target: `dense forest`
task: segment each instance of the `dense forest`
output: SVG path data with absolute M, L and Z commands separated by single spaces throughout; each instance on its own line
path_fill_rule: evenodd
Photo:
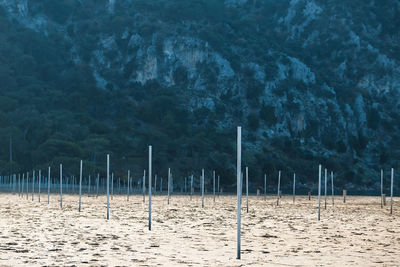
M 283 183 L 290 183 L 293 172 L 298 174 L 299 187 L 310 188 L 317 180 L 319 162 L 337 174 L 337 185 L 374 193 L 378 183 L 380 168 L 400 167 L 397 159 L 400 154 L 399 127 L 400 42 L 399 27 L 400 7 L 392 0 L 377 8 L 372 0 L 364 14 L 357 10 L 357 4 L 368 5 L 362 1 L 329 1 L 321 7 L 302 1 L 183 1 L 179 0 L 123 1 L 24 0 L 18 10 L 9 1 L 3 1 L 0 8 L 0 173 L 4 174 L 58 166 L 62 162 L 66 174 L 78 175 L 79 160 L 84 159 L 85 173 L 105 173 L 106 154 L 110 154 L 112 169 L 118 176 L 125 177 L 128 169 L 138 179 L 147 165 L 147 145 L 153 145 L 154 173 L 164 177 L 170 167 L 176 180 L 193 173 L 198 176 L 204 167 L 209 181 L 213 169 L 221 176 L 221 183 L 228 188 L 235 184 L 236 126 L 243 126 L 243 165 L 249 167 L 253 187 L 262 185 L 264 172 L 268 174 L 268 184 L 275 184 L 278 169 L 283 171 Z M 349 29 L 340 26 L 343 20 L 350 20 Z M 12 158 L 10 162 L 10 143 L 12 143 Z M 338 17 L 330 17 L 334 11 Z

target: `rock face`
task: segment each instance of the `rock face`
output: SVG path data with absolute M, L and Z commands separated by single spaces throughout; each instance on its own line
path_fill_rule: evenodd
M 149 1 L 112 0 L 106 1 L 80 1 L 0 0 L 8 16 L 22 25 L 46 36 L 60 36 L 70 45 L 68 49 L 74 64 L 88 64 L 99 88 L 134 88 L 135 83 L 143 85 L 155 81 L 162 87 L 177 87 L 187 99 L 186 110 L 191 111 L 204 108 L 218 114 L 216 128 L 229 129 L 240 123 L 244 126 L 247 146 L 257 153 L 270 153 L 288 164 L 304 153 L 313 162 L 321 161 L 330 168 L 341 170 L 341 164 L 351 164 L 340 176 L 349 178 L 349 182 L 362 184 L 366 181 L 371 188 L 379 181 L 379 168 L 396 166 L 399 153 L 400 61 L 400 3 L 395 0 L 387 1 L 383 4 L 379 1 L 314 1 L 302 0 L 262 1 L 258 0 L 196 1 L 153 0 Z M 329 164 L 335 159 L 337 164 Z

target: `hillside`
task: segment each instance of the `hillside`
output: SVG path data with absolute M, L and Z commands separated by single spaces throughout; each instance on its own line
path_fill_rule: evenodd
M 87 172 L 104 172 L 105 153 L 111 154 L 113 168 L 118 175 L 124 175 L 128 167 L 139 177 L 146 163 L 146 146 L 153 144 L 155 171 L 165 176 L 167 167 L 172 167 L 176 179 L 195 171 L 216 169 L 226 186 L 234 183 L 236 125 L 242 125 L 244 132 L 244 165 L 249 166 L 252 180 L 261 185 L 264 172 L 268 172 L 270 185 L 275 184 L 276 170 L 284 170 L 283 182 L 289 182 L 294 170 L 302 183 L 316 183 L 318 162 L 335 172 L 338 186 L 356 187 L 365 192 L 378 188 L 380 168 L 385 168 L 387 176 L 390 166 L 398 169 L 400 152 L 400 2 L 396 0 L 380 1 L 368 0 L 364 1 L 248 0 L 108 0 L 0 0 L 0 163 L 2 173 L 64 163 L 66 172 L 77 173 L 79 159 L 84 159 Z M 9 164 L 9 141 L 11 135 L 13 144 L 13 163 Z M 400 188 L 398 178 L 395 187 Z

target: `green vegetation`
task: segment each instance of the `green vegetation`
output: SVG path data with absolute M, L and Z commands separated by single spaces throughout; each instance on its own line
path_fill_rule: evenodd
M 366 12 L 355 7 L 366 4 L 360 0 L 320 4 L 324 13 L 303 28 L 305 2 L 297 2 L 292 20 L 287 22 L 283 20 L 295 1 L 248 1 L 237 7 L 227 5 L 223 0 L 153 0 L 115 1 L 114 13 L 107 11 L 107 0 L 29 0 L 29 14 L 41 14 L 56 24 L 43 25 L 40 33 L 22 26 L 0 9 L 0 173 L 25 171 L 50 165 L 56 169 L 61 161 L 66 174 L 77 174 L 79 159 L 84 159 L 86 172 L 104 172 L 106 154 L 110 152 L 112 167 L 116 175 L 123 176 L 128 168 L 136 175 L 140 175 L 147 164 L 147 145 L 153 145 L 155 174 L 164 175 L 169 166 L 177 179 L 194 171 L 216 169 L 226 187 L 235 185 L 235 125 L 243 125 L 243 163 L 250 167 L 254 183 L 262 184 L 264 171 L 274 176 L 280 168 L 284 171 L 283 181 L 290 182 L 287 173 L 296 171 L 300 181 L 314 184 L 318 162 L 340 171 L 337 180 L 338 186 L 347 182 L 361 183 L 366 176 L 372 176 L 378 163 L 387 166 L 396 164 L 395 158 L 400 150 L 398 90 L 391 88 L 386 92 L 373 89 L 365 75 L 375 76 L 377 86 L 386 87 L 387 76 L 395 77 L 393 69 L 376 63 L 379 51 L 398 64 L 398 28 L 400 12 L 388 3 L 378 5 L 372 1 Z M 196 63 L 194 72 L 183 63 L 166 73 L 164 40 L 188 38 L 187 46 L 206 58 Z M 157 58 L 157 79 L 141 84 L 131 77 L 147 63 L 141 61 L 150 50 Z M 106 63 L 111 62 L 111 67 L 99 68 L 106 81 L 102 90 L 93 77 L 94 52 L 101 50 Z M 363 98 L 365 115 L 353 108 L 359 95 Z M 227 62 L 234 72 L 233 78 L 225 78 L 226 70 L 219 65 Z M 307 74 L 308 67 L 315 75 L 315 83 L 300 78 Z M 360 37 L 360 47 L 351 40 L 350 30 Z M 9 144 L 11 136 L 13 145 L 13 162 L 9 163 Z M 193 64 L 190 54 L 181 51 L 180 56 Z M 164 85 L 165 76 L 174 80 L 172 87 Z M 305 64 L 292 67 L 294 57 Z M 213 63 L 215 53 L 225 59 Z M 131 36 L 139 36 L 140 41 L 130 43 Z M 71 54 L 73 49 L 79 61 Z

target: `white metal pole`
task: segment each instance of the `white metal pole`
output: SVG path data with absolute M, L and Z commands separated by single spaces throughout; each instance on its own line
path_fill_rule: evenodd
M 322 173 L 321 165 L 319 165 L 319 176 L 318 191 L 318 221 L 320 221 L 320 206 L 321 190 L 321 174 L 322 176 L 321 171 Z
M 128 179 L 127 194 L 127 201 L 129 201 L 130 191 L 130 170 L 128 170 Z
M 325 195 L 324 202 L 325 200 L 324 207 L 325 205 L 324 209 L 326 210 L 327 206 L 327 170 L 325 167 L 325 182 L 324 180 L 325 184 L 324 182 L 325 186 L 324 184 Z
M 217 183 L 217 187 L 218 197 L 219 199 L 220 193 L 220 175 L 218 175 Z
M 278 187 L 277 194 L 277 206 L 279 205 L 280 193 L 280 183 L 281 175 L 281 171 L 279 171 L 278 174 L 278 185 L 277 189 Z
M 215 171 L 213 171 L 213 200 L 215 203 Z
M 35 177 L 35 170 L 33 170 L 32 185 L 32 202 L 34 199 L 34 191 Z
M 168 204 L 170 204 L 170 184 L 171 172 L 169 167 L 168 170 L 168 182 L 167 186 L 168 190 Z
M 394 170 L 395 169 L 391 168 L 391 200 L 390 213 L 392 216 L 393 204 L 393 186 L 394 174 Z
M 264 174 L 264 200 L 266 200 L 266 174 Z
M 249 208 L 248 197 L 248 168 L 246 165 L 246 212 L 248 213 Z
M 21 195 L 21 176 L 19 172 L 18 177 L 18 188 L 19 198 Z
M 144 170 L 143 180 L 142 184 L 143 198 L 143 203 L 145 203 L 145 192 L 146 188 L 145 190 L 145 184 L 146 170 Z
M 113 200 L 113 194 L 114 180 L 114 174 L 112 171 L 111 178 L 111 200 Z
M 383 208 L 383 169 L 381 169 L 381 208 Z
M 28 200 L 28 196 L 29 192 L 27 191 L 29 191 L 28 187 L 29 179 L 29 172 L 27 172 L 27 176 L 26 179 L 27 177 L 26 182 L 26 200 Z
M 99 174 L 98 172 L 97 179 L 97 184 L 96 188 L 97 186 L 96 191 L 96 199 L 98 197 L 99 193 Z
M 40 194 L 41 180 L 41 170 L 39 170 L 38 183 L 38 202 L 40 202 Z
M 81 194 L 82 190 L 81 192 L 82 182 L 82 174 L 83 162 L 81 159 L 80 164 L 80 174 L 79 189 L 79 206 L 78 210 L 80 213 L 81 209 Z
M 49 165 L 48 170 L 48 181 L 47 179 L 48 187 L 48 203 L 49 205 L 50 197 L 50 192 L 51 176 L 51 170 Z
M 293 179 L 293 203 L 295 203 L 295 191 L 296 179 L 296 175 L 294 172 Z
M 88 198 L 90 196 L 90 192 L 91 182 L 91 176 L 89 173 L 88 180 Z
M 152 181 L 152 146 L 149 146 L 149 231 L 151 231 L 151 205 Z
M 190 186 L 191 184 L 190 191 L 190 200 L 192 200 L 193 190 L 193 175 L 191 175 L 191 179 Z
M 202 197 L 202 208 L 204 208 L 204 169 L 202 169 L 201 183 Z
M 60 164 L 60 208 L 62 208 L 62 199 L 63 201 L 62 196 L 62 182 L 63 184 L 62 179 L 62 164 Z
M 332 205 L 334 205 L 334 186 L 333 175 L 333 171 L 331 171 L 331 183 L 332 197 Z
M 154 189 L 154 193 L 156 193 L 157 189 L 157 173 L 155 176 L 155 182 Z M 186 184 L 185 182 L 185 186 L 186 188 Z
M 22 177 L 22 182 L 21 189 L 22 193 L 21 191 L 21 196 L 23 199 L 24 195 L 24 184 L 25 180 L 24 182 L 25 178 L 25 174 L 23 172 Z
M 241 127 L 238 127 L 237 130 L 237 259 L 241 259 L 241 190 L 241 139 Z
M 109 165 L 109 154 L 107 154 L 107 220 L 109 220 L 109 179 L 110 177 L 109 168 L 110 170 Z

